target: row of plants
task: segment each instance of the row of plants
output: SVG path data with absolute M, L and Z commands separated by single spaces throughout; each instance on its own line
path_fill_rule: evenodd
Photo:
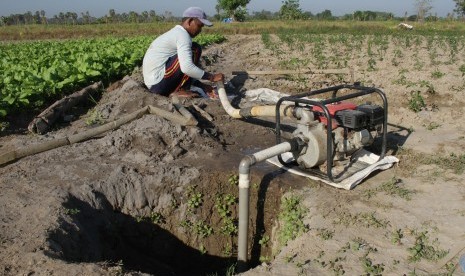
M 436 66 L 442 64 L 451 64 L 455 63 L 462 53 L 465 48 L 465 36 L 461 35 L 418 35 L 406 33 L 390 34 L 348 34 L 344 33 L 336 34 L 316 34 L 285 31 L 287 32 L 278 32 L 274 40 L 270 37 L 270 33 L 266 32 L 262 33 L 262 41 L 267 49 L 272 50 L 272 55 L 282 58 L 286 64 L 285 59 L 289 50 L 301 53 L 301 59 L 300 64 L 310 64 L 319 69 L 330 68 L 345 68 L 350 61 L 359 60 L 367 57 L 367 63 L 359 66 L 366 66 L 368 70 L 373 71 L 378 70 L 377 62 L 385 61 L 389 61 L 395 66 L 399 66 L 405 59 L 405 51 L 412 49 L 418 51 L 426 49 L 428 51 L 429 63 Z M 421 69 L 426 65 L 424 60 L 419 60 L 418 55 L 413 57 L 417 69 Z M 387 60 L 387 52 L 392 52 L 392 60 Z M 439 52 L 447 54 L 442 57 Z
M 0 118 L 19 110 L 28 110 L 40 107 L 51 100 L 59 98 L 68 93 L 100 80 L 106 84 L 131 72 L 136 66 L 140 66 L 146 49 L 154 38 L 153 36 L 139 36 L 137 37 L 121 38 L 83 39 L 59 41 L 39 41 L 16 43 L 6 43 L 0 44 L 0 70 L 2 74 L 0 81 Z M 202 46 L 222 42 L 226 37 L 216 34 L 199 35 L 195 40 Z

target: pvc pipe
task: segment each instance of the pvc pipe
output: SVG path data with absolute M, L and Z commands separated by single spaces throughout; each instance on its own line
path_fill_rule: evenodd
M 219 98 L 223 107 L 228 114 L 232 117 L 237 119 L 241 118 L 254 117 L 270 117 L 275 116 L 276 112 L 276 108 L 273 104 L 273 106 L 256 106 L 247 108 L 239 109 L 234 108 L 230 103 L 225 90 L 223 82 L 218 82 L 217 85 Z M 293 112 L 294 108 L 290 106 L 286 105 L 282 105 L 280 108 L 280 116 L 294 117 Z
M 247 256 L 248 252 L 247 245 L 249 213 L 249 198 L 250 176 L 250 167 L 257 163 L 278 155 L 295 149 L 297 143 L 289 142 L 285 142 L 244 157 L 241 161 L 239 167 L 239 202 L 238 249 L 238 272 L 244 272 L 247 268 Z

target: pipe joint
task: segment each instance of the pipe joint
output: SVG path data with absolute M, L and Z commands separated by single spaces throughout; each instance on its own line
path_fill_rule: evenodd
M 254 156 L 252 155 L 246 155 L 241 161 L 239 165 L 239 173 L 242 174 L 249 174 L 250 172 L 250 167 L 256 163 L 256 160 Z

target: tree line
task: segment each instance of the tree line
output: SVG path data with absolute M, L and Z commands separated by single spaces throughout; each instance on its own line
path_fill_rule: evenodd
M 408 21 L 435 21 L 439 19 L 438 16 L 431 14 L 432 7 L 431 0 L 415 0 L 416 14 L 408 16 L 406 12 L 403 17 L 395 17 L 392 13 L 375 11 L 363 11 L 357 10 L 352 13 L 341 16 L 334 16 L 330 10 L 325 10 L 316 14 L 301 9 L 299 0 L 286 0 L 282 1 L 282 5 L 277 13 L 265 10 L 249 13 L 246 8 L 251 0 L 219 0 L 215 7 L 216 13 L 213 17 L 216 20 L 220 21 L 225 18 L 230 18 L 235 21 L 272 20 L 280 19 L 283 20 L 303 20 L 307 19 L 324 20 L 336 20 L 377 21 L 394 19 Z M 168 11 L 158 15 L 154 10 L 139 12 L 131 11 L 123 13 L 116 13 L 114 9 L 110 9 L 107 14 L 101 17 L 95 17 L 90 15 L 89 11 L 78 13 L 72 12 L 61 12 L 48 18 L 44 10 L 32 12 L 31 11 L 21 14 L 14 14 L 0 17 L 0 25 L 48 24 L 91 24 L 114 23 L 146 23 L 164 21 L 173 21 L 180 20 Z M 465 14 L 465 0 L 454 0 L 456 3 L 455 13 L 463 18 Z M 449 13 L 447 17 L 452 20 L 455 17 L 453 13 Z

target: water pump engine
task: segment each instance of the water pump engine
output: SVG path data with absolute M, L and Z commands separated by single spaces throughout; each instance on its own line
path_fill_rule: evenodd
M 356 151 L 361 148 L 372 144 L 383 121 L 384 113 L 383 108 L 379 106 L 370 104 L 356 105 L 349 102 L 337 102 L 332 104 L 327 105 L 331 118 L 334 153 L 333 160 L 338 161 L 347 160 Z M 327 160 L 327 132 L 326 130 L 328 121 L 322 113 L 321 108 L 317 107 L 301 110 L 296 130 L 293 132 L 293 136 L 301 139 L 304 143 L 303 149 L 299 152 L 295 152 L 292 154 L 301 168 L 308 169 L 321 165 Z
M 380 159 L 384 157 L 386 146 L 387 104 L 385 94 L 379 89 L 357 85 L 341 85 L 282 98 L 277 103 L 276 110 L 278 111 L 283 102 L 294 102 L 293 111 L 298 124 L 291 135 L 298 144 L 292 152 L 294 159 L 298 166 L 306 170 L 322 172 L 326 167 L 326 176 L 333 181 L 339 181 L 344 177 L 333 177 L 332 168 L 339 164 L 345 164 L 357 150 L 372 144 L 377 137 L 382 136 L 382 146 Z M 368 103 L 357 105 L 347 100 L 367 95 L 376 92 L 382 100 L 382 105 Z M 276 111 L 276 125 L 277 143 L 281 143 L 280 130 L 281 126 L 280 115 Z M 311 100 L 310 97 L 322 94 L 332 92 L 331 97 L 321 100 Z M 291 165 L 286 163 L 278 156 L 283 165 Z M 340 91 L 344 91 L 344 95 L 338 96 Z

